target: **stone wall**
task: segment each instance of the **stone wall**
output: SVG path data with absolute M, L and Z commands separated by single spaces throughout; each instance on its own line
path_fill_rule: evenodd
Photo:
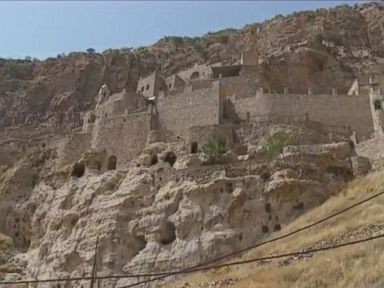
M 181 90 L 183 89 L 185 85 L 185 81 L 177 75 L 173 75 L 165 79 L 166 86 L 167 88 L 166 90 L 168 91 Z
M 212 80 L 208 79 L 198 79 L 200 80 L 195 80 L 190 83 L 191 89 L 193 91 L 205 88 L 211 88 L 212 86 Z
M 212 71 L 210 66 L 206 64 L 201 64 L 203 65 L 196 65 L 186 70 L 180 71 L 178 74 L 179 77 L 183 79 L 187 84 L 191 79 L 192 74 L 197 75 L 198 75 L 198 78 L 195 79 L 209 79 L 211 76 Z
M 232 125 L 212 125 L 208 126 L 197 126 L 191 127 L 190 132 L 190 139 L 191 143 L 196 141 L 198 148 L 202 148 L 215 133 L 220 138 L 225 140 L 226 147 L 232 148 L 234 144 L 234 138 L 233 129 Z
M 254 97 L 256 94 L 257 89 L 255 81 L 242 77 L 227 77 L 220 79 L 220 96 L 226 99 L 229 99 L 234 102 L 236 98 L 237 99 L 241 98 Z
M 366 95 L 355 96 L 339 95 L 311 95 L 289 94 L 264 94 L 260 90 L 252 97 L 236 97 L 233 103 L 236 113 L 240 119 L 245 120 L 249 117 L 252 122 L 254 116 L 270 114 L 275 115 L 298 115 L 308 113 L 309 119 L 322 123 L 325 126 L 350 126 L 352 130 L 356 131 L 358 141 L 369 138 L 373 130 L 372 120 L 370 112 L 369 99 Z
M 140 109 L 142 110 L 146 108 L 146 100 L 142 95 L 132 92 L 128 93 L 124 91 L 123 92 L 114 94 L 110 96 L 108 100 L 101 105 L 96 109 L 96 115 L 102 117 L 111 117 L 134 111 Z
M 165 91 L 166 87 L 165 81 L 160 78 L 157 71 L 154 71 L 151 75 L 139 79 L 137 87 L 137 93 L 141 94 L 147 98 L 150 97 L 156 96 L 159 91 L 164 89 Z
M 150 115 L 148 112 L 139 112 L 141 113 L 128 114 L 128 115 L 102 119 L 98 119 L 95 124 L 92 140 L 92 148 L 97 151 L 101 151 L 105 150 L 108 156 L 109 157 L 113 155 L 117 157 L 117 168 L 122 167 L 126 164 L 133 158 L 139 154 L 145 146 L 149 129 Z
M 214 125 L 219 123 L 219 115 L 220 111 L 219 104 L 219 87 L 218 82 L 214 82 L 211 88 L 206 88 L 193 91 L 186 91 L 182 94 L 172 95 L 168 95 L 165 97 L 159 97 L 157 105 L 159 116 L 159 122 L 160 126 L 164 132 L 166 141 L 173 141 L 181 138 L 188 142 L 190 133 L 189 129 L 194 126 Z

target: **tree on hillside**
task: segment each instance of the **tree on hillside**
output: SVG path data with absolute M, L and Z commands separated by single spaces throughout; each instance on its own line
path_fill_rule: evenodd
M 88 48 L 86 51 L 90 54 L 91 54 L 95 53 L 95 49 L 93 48 Z
M 291 145 L 299 145 L 299 139 L 297 133 L 278 132 L 268 138 L 266 142 L 262 147 L 262 152 L 270 159 L 272 159 L 276 157 L 283 152 L 284 147 Z
M 208 159 L 207 164 L 212 165 L 210 164 L 215 164 L 219 163 L 224 159 L 227 152 L 228 152 L 228 148 L 226 147 L 225 140 L 223 136 L 218 134 L 219 133 L 213 133 L 213 134 L 203 148 L 203 152 L 207 155 Z

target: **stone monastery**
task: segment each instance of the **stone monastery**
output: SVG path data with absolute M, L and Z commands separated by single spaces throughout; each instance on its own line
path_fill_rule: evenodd
M 226 145 L 231 149 L 248 137 L 257 134 L 257 129 L 268 124 L 282 124 L 301 125 L 321 132 L 332 141 L 347 139 L 357 142 L 383 134 L 383 116 L 382 98 L 379 86 L 374 76 L 369 76 L 369 83 L 364 86 L 356 79 L 346 95 L 340 95 L 334 88 L 330 94 L 315 94 L 310 87 L 307 94 L 293 94 L 286 88 L 280 95 L 263 89 L 257 81 L 256 70 L 258 58 L 250 52 L 243 52 L 237 65 L 197 65 L 163 80 L 157 71 L 146 77 L 141 77 L 138 83 L 136 92 L 123 92 L 112 94 L 106 84 L 101 87 L 95 109 L 84 114 L 82 128 L 63 143 L 61 149 L 61 159 L 68 164 L 79 159 L 84 152 L 91 151 L 100 154 L 96 169 L 103 170 L 121 168 L 140 153 L 148 144 L 156 142 L 181 142 L 189 153 L 195 153 L 204 145 L 214 130 L 225 136 Z

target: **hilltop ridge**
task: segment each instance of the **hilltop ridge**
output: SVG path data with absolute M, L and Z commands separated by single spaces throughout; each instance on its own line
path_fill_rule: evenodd
M 381 40 L 383 36 L 383 4 L 375 2 L 351 7 L 346 5 L 334 8 L 300 12 L 285 16 L 277 16 L 260 24 L 247 25 L 242 29 L 236 31 L 229 29 L 194 38 L 182 37 L 165 37 L 149 47 L 141 47 L 134 49 L 115 49 L 105 50 L 102 54 L 77 52 L 43 61 L 11 60 L 0 59 L 0 128 L 18 127 L 31 124 L 34 129 L 44 126 L 61 129 L 71 127 L 74 120 L 72 115 L 87 110 L 95 104 L 95 99 L 98 90 L 103 83 L 107 83 L 113 93 L 126 89 L 134 91 L 140 76 L 144 76 L 156 69 L 165 77 L 197 64 L 212 64 L 217 62 L 234 63 L 240 56 L 241 51 L 254 51 L 259 55 L 260 63 L 259 75 L 264 87 L 270 90 L 282 91 L 283 87 L 290 87 L 293 91 L 304 93 L 310 85 L 320 94 L 326 87 L 336 87 L 342 94 L 357 76 L 364 78 L 367 73 L 383 73 L 384 45 Z

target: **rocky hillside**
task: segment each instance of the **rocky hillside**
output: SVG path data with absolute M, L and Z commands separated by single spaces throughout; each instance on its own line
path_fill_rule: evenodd
M 373 71 L 383 73 L 384 44 L 383 40 L 384 4 L 370 3 L 353 7 L 348 6 L 295 13 L 286 17 L 278 16 L 265 22 L 246 25 L 242 30 L 228 29 L 194 38 L 182 37 L 166 37 L 151 46 L 134 49 L 107 50 L 102 53 L 72 53 L 43 61 L 35 60 L 10 60 L 0 59 L 0 127 L 10 129 L 23 131 L 35 128 L 44 129 L 69 128 L 77 126 L 79 121 L 79 113 L 95 105 L 95 97 L 100 87 L 105 81 L 114 93 L 129 88 L 134 90 L 139 76 L 147 74 L 157 67 L 165 77 L 197 63 L 214 63 L 218 62 L 231 63 L 237 60 L 242 50 L 254 50 L 258 52 L 260 63 L 259 68 L 260 82 L 269 90 L 282 91 L 284 87 L 290 87 L 291 91 L 305 93 L 310 85 L 316 93 L 329 92 L 330 87 L 335 87 L 344 92 L 356 76 Z
M 287 257 L 255 263 L 251 263 L 188 275 L 176 282 L 160 287 L 165 288 L 196 288 L 200 287 L 221 288 L 245 288 L 252 287 L 259 288 L 280 287 L 284 288 L 293 287 L 301 288 L 316 287 L 367 287 L 384 287 L 383 272 L 383 255 L 384 244 L 382 239 L 377 239 L 372 241 L 321 252 Z M 228 262 L 232 262 L 288 253 L 313 249 L 323 248 L 344 243 L 381 235 L 384 227 L 382 212 L 384 204 L 384 197 L 382 195 L 337 216 L 309 229 L 281 240 L 246 252 L 234 259 L 228 259 Z M 280 231 L 270 236 L 267 240 L 287 234 L 358 202 L 373 196 L 381 190 L 383 185 L 383 170 L 381 170 L 350 182 L 339 195 L 330 199 L 320 206 L 305 214 Z
M 0 231 L 7 236 L 0 237 L 0 281 L 33 278 L 45 279 L 55 277 L 80 277 L 91 273 L 96 240 L 99 236 L 97 264 L 99 276 L 158 272 L 190 267 L 256 243 L 273 232 L 281 230 L 297 217 L 322 203 L 332 195 L 337 194 L 345 184 L 356 176 L 366 173 L 369 169 L 348 142 L 326 144 L 285 146 L 273 156 L 267 153 L 269 161 L 262 161 L 263 147 L 272 147 L 279 135 L 275 132 L 256 147 L 249 146 L 247 155 L 236 156 L 231 150 L 226 155 L 223 164 L 211 165 L 204 164 L 201 155 L 185 153 L 173 143 L 155 143 L 146 147 L 128 169 L 103 172 L 93 169 L 69 177 L 59 169 L 45 169 L 50 156 L 37 155 L 18 162 L 0 174 Z M 131 279 L 106 279 L 100 282 L 101 287 L 121 287 L 131 283 Z M 178 152 L 173 166 L 168 162 L 167 155 L 172 150 Z M 86 287 L 89 283 L 85 281 L 79 281 L 64 287 Z

